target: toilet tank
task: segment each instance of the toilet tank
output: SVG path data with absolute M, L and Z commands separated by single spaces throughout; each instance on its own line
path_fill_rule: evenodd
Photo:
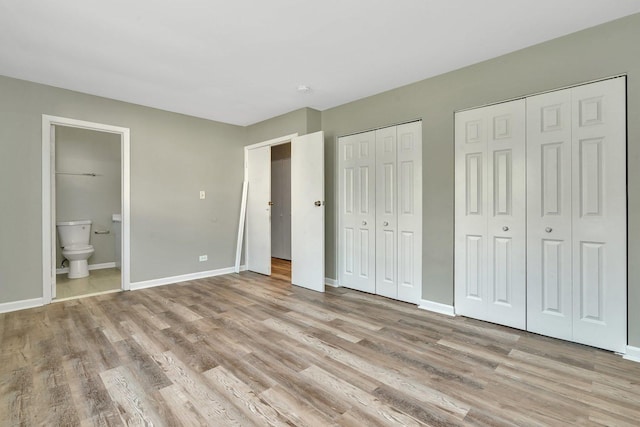
M 91 220 L 77 220 L 75 221 L 62 221 L 56 223 L 61 247 L 66 247 L 74 245 L 88 245 L 90 240 Z

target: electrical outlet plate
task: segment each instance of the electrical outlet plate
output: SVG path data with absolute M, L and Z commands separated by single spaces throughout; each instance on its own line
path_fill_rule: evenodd
M 199 257 L 199 261 L 201 262 L 206 261 L 208 260 L 208 256 L 206 255 L 200 255 Z
M 201 199 L 205 199 L 206 198 L 206 194 L 204 190 L 200 190 L 199 194 L 199 198 Z

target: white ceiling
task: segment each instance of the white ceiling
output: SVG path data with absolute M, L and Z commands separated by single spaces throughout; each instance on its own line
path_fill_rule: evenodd
M 247 125 L 306 106 L 322 110 L 452 70 L 640 11 L 640 0 L 235 0 L 0 0 L 0 74 L 162 109 L 239 125 Z M 299 84 L 309 85 L 313 91 L 305 94 L 296 91 Z

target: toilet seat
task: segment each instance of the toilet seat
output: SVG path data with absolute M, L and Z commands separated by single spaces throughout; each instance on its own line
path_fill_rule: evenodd
M 93 246 L 91 245 L 70 245 L 63 248 L 61 248 L 65 251 L 85 251 L 93 249 Z

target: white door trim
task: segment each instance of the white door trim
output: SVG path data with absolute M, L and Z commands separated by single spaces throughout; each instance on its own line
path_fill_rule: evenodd
M 119 134 L 121 138 L 121 187 L 122 241 L 122 253 L 121 281 L 123 290 L 130 290 L 130 129 L 116 126 L 42 114 L 42 225 L 43 291 L 43 304 L 51 304 L 52 296 L 52 280 L 56 273 L 55 264 L 52 260 L 55 238 L 54 212 L 52 212 L 52 175 L 55 171 L 55 165 L 52 165 L 52 145 L 56 143 L 52 138 L 51 128 L 56 125 Z

